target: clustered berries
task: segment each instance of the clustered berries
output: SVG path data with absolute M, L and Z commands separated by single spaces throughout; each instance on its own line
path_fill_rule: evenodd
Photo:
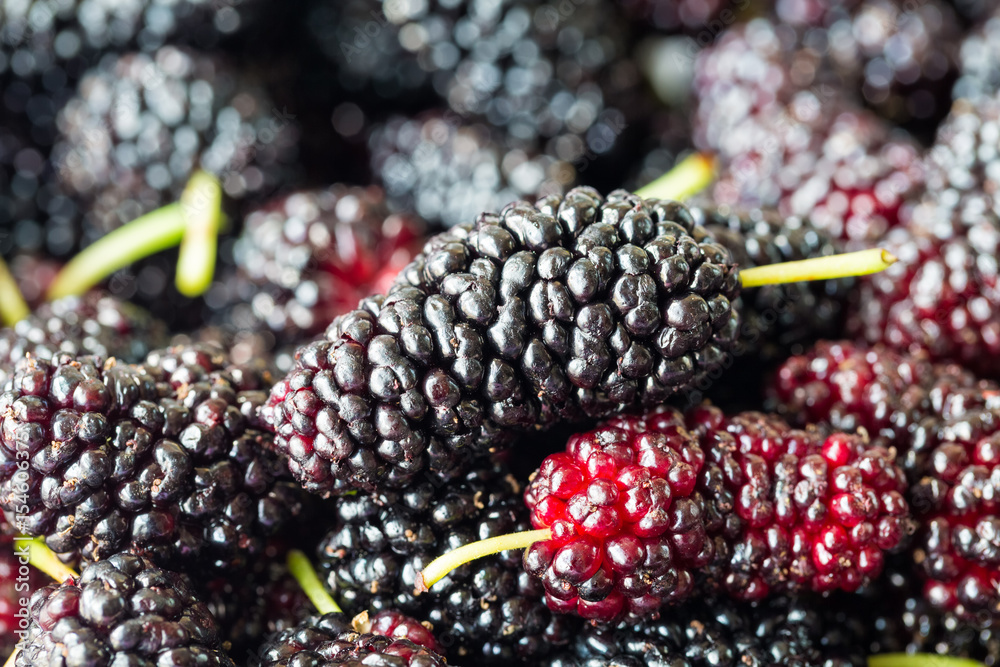
M 909 473 L 908 498 L 920 525 L 914 545 L 913 560 L 926 579 L 926 594 L 933 605 L 965 616 L 974 616 L 997 605 L 999 552 L 993 535 L 998 524 L 996 475 L 1000 467 L 1000 388 L 995 383 L 977 380 L 973 374 L 954 365 L 932 364 L 925 355 L 905 356 L 888 349 L 841 344 L 821 344 L 807 356 L 791 358 L 779 371 L 775 391 L 789 414 L 799 413 L 814 421 L 867 429 L 874 438 L 892 445 Z
M 861 667 L 890 652 L 885 664 L 923 664 L 919 652 L 965 658 L 1000 667 L 1000 192 L 1000 10 L 981 0 L 782 0 L 768 6 L 736 0 L 334 0 L 289 8 L 262 0 L 0 0 L 0 348 L 0 660 L 13 667 L 494 667 Z
M 725 249 L 711 241 L 682 204 L 641 198 L 619 191 L 604 199 L 591 189 L 582 188 L 540 200 L 534 207 L 518 202 L 432 239 L 386 296 L 363 301 L 359 309 L 334 321 L 323 339 L 299 349 L 294 370 L 273 388 L 266 410 L 278 450 L 288 456 L 293 475 L 309 489 L 326 495 L 357 487 L 370 491 L 378 485 L 404 486 L 425 470 L 446 477 L 465 466 L 468 455 L 503 449 L 514 432 L 589 417 L 606 417 L 628 406 L 658 404 L 721 366 L 738 333 L 739 318 L 731 303 L 739 291 L 739 276 Z
M 159 568 L 145 558 L 126 554 L 117 554 L 87 568 L 78 580 L 40 588 L 31 597 L 31 624 L 14 665 L 18 667 L 60 663 L 68 659 L 80 664 L 154 664 L 166 667 L 182 667 L 195 664 L 211 667 L 236 667 L 221 645 L 215 620 L 184 576 Z
M 51 549 L 69 559 L 101 560 L 130 547 L 152 555 L 161 563 L 186 562 L 196 567 L 231 566 L 262 548 L 263 540 L 299 512 L 296 488 L 285 479 L 284 464 L 264 444 L 271 436 L 261 429 L 254 412 L 266 395 L 267 383 L 251 368 L 228 366 L 220 349 L 190 346 L 152 354 L 144 365 L 127 365 L 113 360 L 57 354 L 51 361 L 29 358 L 20 361 L 6 392 L 0 394 L 0 503 L 13 524 L 24 534 L 43 537 Z
M 641 415 L 615 417 L 591 432 L 572 436 L 565 452 L 546 458 L 524 495 L 536 528 L 549 528 L 552 538 L 532 545 L 525 553 L 525 569 L 542 579 L 550 608 L 604 621 L 625 617 L 635 620 L 657 613 L 661 606 L 688 598 L 699 583 L 751 601 L 779 591 L 854 589 L 881 572 L 885 552 L 899 548 L 908 532 L 909 510 L 903 497 L 905 478 L 885 448 L 867 446 L 860 437 L 837 433 L 825 438 L 814 430 L 795 431 L 778 418 L 747 412 L 727 419 L 715 408 L 696 408 L 685 416 L 667 407 Z

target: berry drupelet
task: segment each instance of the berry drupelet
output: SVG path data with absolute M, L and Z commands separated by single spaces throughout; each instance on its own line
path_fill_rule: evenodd
M 925 594 L 932 605 L 965 617 L 1000 609 L 996 586 L 1000 579 L 1000 546 L 995 538 L 1000 524 L 995 500 L 1000 494 L 996 481 L 1000 465 L 1000 387 L 995 383 L 982 381 L 956 365 L 931 364 L 925 355 L 905 356 L 883 347 L 868 348 L 850 343 L 821 343 L 809 356 L 792 358 L 780 369 L 774 392 L 788 414 L 831 424 L 839 428 L 865 428 L 877 441 L 893 446 L 912 479 L 907 498 L 920 524 L 913 557 L 927 580 Z
M 411 215 L 390 213 L 383 194 L 378 188 L 337 185 L 321 190 L 296 192 L 273 201 L 250 213 L 245 220 L 245 228 L 234 249 L 239 278 L 230 300 L 247 303 L 245 307 L 232 313 L 231 318 L 240 329 L 270 329 L 284 340 L 300 341 L 307 336 L 321 332 L 335 317 L 353 309 L 362 298 L 388 289 L 399 271 L 413 259 L 423 242 L 423 225 Z
M 862 242 L 875 240 L 907 218 L 906 200 L 921 187 L 923 176 L 917 144 L 905 137 L 896 137 L 882 119 L 843 100 L 813 49 L 799 46 L 794 29 L 757 18 L 746 25 L 727 31 L 715 45 L 698 56 L 693 90 L 699 103 L 693 132 L 697 148 L 717 153 L 723 172 L 710 193 L 717 204 L 775 208 L 783 215 L 805 217 L 837 238 Z
M 692 409 L 685 417 L 672 408 L 662 407 L 642 415 L 621 415 L 569 440 L 565 453 L 548 456 L 524 494 L 535 529 L 548 529 L 550 538 L 532 544 L 524 554 L 525 569 L 542 580 L 549 608 L 607 622 L 623 619 L 635 622 L 657 614 L 661 606 L 689 599 L 698 583 L 740 599 L 755 600 L 780 591 L 854 589 L 881 572 L 884 552 L 898 548 L 909 528 L 904 477 L 885 449 L 866 446 L 859 437 L 838 433 L 824 439 L 817 431 L 796 431 L 776 417 L 750 412 L 726 418 L 719 409 L 706 406 Z
M 994 383 L 980 380 L 971 372 L 957 365 L 932 363 L 926 353 L 904 354 L 882 345 L 869 345 L 847 341 L 821 341 L 805 354 L 791 357 L 779 368 L 769 389 L 769 404 L 793 424 L 822 423 L 844 431 L 864 430 L 877 443 L 896 448 L 906 468 L 919 475 L 925 469 L 928 444 L 922 425 L 927 419 L 957 419 L 974 410 L 989 407 L 1000 407 L 1000 388 Z
M 131 547 L 163 564 L 185 561 L 190 569 L 232 566 L 261 550 L 266 536 L 278 529 L 299 510 L 298 488 L 284 480 L 284 462 L 269 450 L 271 436 L 260 428 L 256 410 L 266 398 L 267 382 L 251 367 L 228 366 L 220 349 L 193 346 L 152 353 L 145 364 L 137 366 L 60 353 L 49 361 L 29 358 L 19 362 L 6 392 L 0 395 L 0 455 L 2 475 L 2 507 L 21 532 L 44 538 L 50 548 L 65 559 L 101 560 Z M 16 467 L 24 460 L 28 469 Z
M 864 103 L 892 122 L 930 139 L 937 125 L 947 115 L 950 92 L 959 72 L 959 47 L 963 31 L 954 10 L 945 1 L 929 0 L 916 6 L 895 0 L 867 0 L 848 12 L 834 11 L 829 15 L 825 38 L 829 49 L 828 57 L 845 90 L 859 90 Z M 816 39 L 817 35 L 807 35 L 807 40 Z
M 219 58 L 169 46 L 148 54 L 138 53 L 107 57 L 81 79 L 76 96 L 61 110 L 58 121 L 61 137 L 53 153 L 60 181 L 66 192 L 83 202 L 87 211 L 85 218 L 92 239 L 165 204 L 176 201 L 191 175 L 199 168 L 219 176 L 226 195 L 235 200 L 254 199 L 290 182 L 298 135 L 292 120 L 276 109 L 256 82 L 239 73 Z
M 336 525 L 319 545 L 318 566 L 329 590 L 347 609 L 381 612 L 395 609 L 429 622 L 440 637 L 448 637 L 447 655 L 456 659 L 514 660 L 538 657 L 550 648 L 543 638 L 552 619 L 543 602 L 541 585 L 522 571 L 520 553 L 512 551 L 475 562 L 453 573 L 429 594 L 415 595 L 419 574 L 439 553 L 477 540 L 529 528 L 528 513 L 520 499 L 521 488 L 505 469 L 485 463 L 461 478 L 440 486 L 421 480 L 402 491 L 343 497 L 336 502 Z
M 141 361 L 151 349 L 162 346 L 168 341 L 165 326 L 141 308 L 100 291 L 92 291 L 80 297 L 68 297 L 42 305 L 26 318 L 12 327 L 0 329 L 0 391 L 4 387 L 18 361 L 27 356 L 47 360 L 62 352 L 76 356 L 95 355 L 106 359 L 112 357 L 126 363 Z
M 857 300 L 849 315 L 848 329 L 873 343 L 881 343 L 904 352 L 927 350 L 933 360 L 957 362 L 974 369 L 984 377 L 1000 377 L 1000 272 L 996 259 L 1000 250 L 1000 216 L 986 208 L 989 198 L 966 199 L 960 210 L 950 211 L 943 206 L 936 206 L 940 235 L 916 227 L 893 230 L 882 244 L 899 258 L 899 262 L 882 274 L 863 278 Z
M 1000 492 L 1000 408 L 974 410 L 960 418 L 940 421 L 932 428 L 928 428 L 931 448 L 924 476 L 910 489 L 911 502 L 922 522 L 914 557 L 926 578 L 924 594 L 933 605 L 962 617 L 974 618 L 983 613 L 995 616 L 1000 610 L 1000 514 L 997 502 Z
M 932 195 L 936 193 L 939 205 L 957 208 L 956 202 L 962 202 L 962 196 L 979 195 L 997 196 L 1000 191 L 1000 150 L 997 145 L 996 135 L 1000 128 L 1000 89 L 992 94 L 970 99 L 960 99 L 955 102 L 948 117 L 938 130 L 936 141 L 927 154 L 927 183 Z M 949 218 L 945 217 L 939 224 L 946 224 Z M 923 221 L 925 226 L 929 226 L 930 221 Z
M 77 580 L 40 589 L 30 598 L 30 625 L 14 667 L 63 664 L 112 665 L 157 665 L 161 667 L 184 667 L 197 664 L 206 667 L 235 667 L 235 663 L 223 651 L 215 621 L 205 604 L 198 599 L 190 583 L 184 576 L 161 569 L 145 558 L 129 554 L 117 554 L 106 560 L 90 565 Z
M 474 219 L 481 211 L 498 210 L 511 201 L 565 191 L 576 178 L 573 164 L 530 150 L 513 147 L 486 124 L 464 122 L 457 114 L 436 112 L 413 118 L 393 117 L 372 129 L 368 140 L 373 172 L 386 189 L 386 195 L 395 211 L 412 210 L 430 223 L 450 226 Z
M 590 188 L 542 199 L 533 206 L 520 201 L 432 239 L 385 297 L 372 298 L 331 325 L 325 338 L 300 349 L 292 372 L 274 387 L 265 412 L 279 450 L 287 454 L 293 475 L 308 489 L 322 494 L 409 484 L 423 470 L 444 476 L 463 466 L 468 454 L 504 448 L 514 433 L 587 417 L 605 417 L 628 406 L 659 403 L 721 365 L 738 334 L 739 318 L 731 303 L 738 295 L 740 278 L 726 251 L 708 238 L 685 207 L 674 202 L 647 200 L 618 190 L 606 199 Z
M 397 615 L 376 616 L 368 623 L 360 622 L 359 617 L 350 622 L 342 613 L 333 613 L 310 617 L 297 626 L 271 636 L 249 661 L 249 667 L 307 667 L 353 667 L 363 665 L 394 667 L 445 667 L 446 661 L 436 650 L 436 642 L 432 634 L 417 621 Z
M 842 600 L 835 602 L 810 598 L 777 598 L 754 606 L 725 599 L 712 599 L 696 602 L 665 612 L 659 620 L 629 627 L 586 626 L 576 638 L 571 650 L 548 663 L 552 667 L 701 667 L 863 667 L 867 664 L 862 645 L 868 632 L 853 616 L 849 605 Z

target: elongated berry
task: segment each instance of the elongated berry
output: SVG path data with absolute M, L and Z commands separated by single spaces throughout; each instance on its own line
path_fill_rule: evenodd
M 604 199 L 593 189 L 579 188 L 562 197 L 550 196 L 532 205 L 516 203 L 432 239 L 386 296 L 364 300 L 357 310 L 334 321 L 324 338 L 299 350 L 294 370 L 273 389 L 264 414 L 275 431 L 276 448 L 288 455 L 292 472 L 308 489 L 324 494 L 410 484 L 422 471 L 446 477 L 462 469 L 469 455 L 503 449 L 517 432 L 590 417 L 605 417 L 631 406 L 659 404 L 720 366 L 738 334 L 739 317 L 731 302 L 739 294 L 739 275 L 726 250 L 709 239 L 685 207 L 674 202 L 647 200 L 619 191 Z
M 776 592 L 853 590 L 880 573 L 885 553 L 899 547 L 910 528 L 903 473 L 884 448 L 867 446 L 861 438 L 839 432 L 825 438 L 816 430 L 794 430 L 776 417 L 750 412 L 726 418 L 716 407 L 696 407 L 685 415 L 663 406 L 641 415 L 621 415 L 569 440 L 566 451 L 545 459 L 524 495 L 535 527 L 549 529 L 551 538 L 532 544 L 524 553 L 525 569 L 542 580 L 550 609 L 602 621 L 637 620 L 656 615 L 662 606 L 687 600 L 697 589 L 719 590 L 739 599 L 756 600 Z

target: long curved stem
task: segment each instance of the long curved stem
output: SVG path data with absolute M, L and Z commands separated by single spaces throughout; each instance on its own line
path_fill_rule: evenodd
M 176 246 L 182 240 L 185 230 L 185 219 L 180 203 L 173 203 L 144 215 L 109 233 L 80 252 L 58 273 L 47 293 L 47 299 L 53 300 L 63 297 L 83 294 L 114 272 L 154 253 Z
M 641 197 L 682 201 L 698 193 L 710 184 L 715 177 L 715 162 L 711 156 L 701 153 L 696 153 L 684 159 L 668 172 L 650 183 L 638 189 L 635 193 Z
M 222 186 L 215 176 L 200 170 L 192 176 L 181 197 L 182 213 L 185 219 L 185 232 L 181 243 L 175 279 L 178 290 L 185 296 L 196 297 L 204 293 L 211 285 L 215 269 L 219 232 L 222 225 Z
M 73 569 L 62 563 L 54 553 L 44 543 L 40 538 L 33 538 L 28 543 L 28 561 L 30 565 L 50 576 L 54 580 L 61 583 L 71 579 L 75 579 L 79 576 Z
M 16 281 L 4 261 L 0 257 L 0 323 L 6 326 L 12 326 L 30 314 L 30 309 L 23 297 Z
M 296 580 L 319 612 L 323 614 L 342 611 L 332 596 L 328 593 L 320 580 L 307 556 L 299 550 L 290 550 L 287 556 L 287 565 L 291 574 Z
M 747 269 L 740 272 L 742 286 L 746 288 L 785 283 L 820 280 L 865 275 L 882 271 L 896 262 L 897 258 L 885 250 L 876 248 L 855 252 L 768 265 Z
M 459 547 L 439 557 L 430 563 L 420 574 L 417 586 L 417 592 L 426 592 L 436 583 L 446 576 L 449 572 L 470 561 L 504 551 L 526 548 L 537 542 L 551 539 L 552 534 L 550 529 L 540 529 L 499 536 L 482 540 Z

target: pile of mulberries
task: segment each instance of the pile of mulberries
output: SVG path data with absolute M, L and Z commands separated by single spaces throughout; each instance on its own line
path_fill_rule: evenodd
M 0 0 L 0 662 L 17 667 L 442 667 L 449 665 L 556 667 L 858 667 L 879 661 L 920 664 L 945 655 L 1000 666 L 1000 11 L 989 0 L 706 0 L 183 0 Z

